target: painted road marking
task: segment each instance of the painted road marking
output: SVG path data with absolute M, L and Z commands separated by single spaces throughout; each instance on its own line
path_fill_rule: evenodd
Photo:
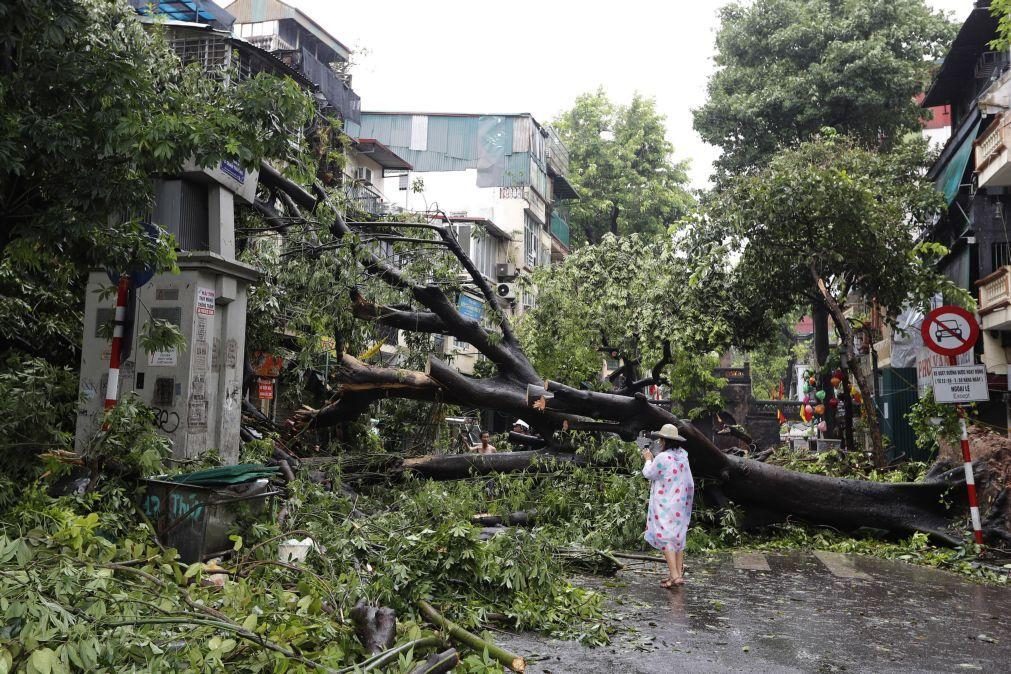
M 769 565 L 765 556 L 760 553 L 754 552 L 733 552 L 733 564 L 735 569 L 758 571 L 770 571 Z
M 845 555 L 840 553 L 821 551 L 814 551 L 814 556 L 825 565 L 832 574 L 839 578 L 870 579 L 869 575 L 856 569 L 852 559 Z

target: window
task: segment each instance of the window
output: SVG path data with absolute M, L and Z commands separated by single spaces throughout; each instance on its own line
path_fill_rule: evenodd
M 524 240 L 524 258 L 526 266 L 531 267 L 535 267 L 539 265 L 541 248 L 540 237 L 540 224 L 531 216 L 525 213 Z
M 1011 243 L 1007 242 L 994 242 L 992 245 L 992 267 L 991 271 L 996 271 L 1002 267 L 1011 265 Z
M 492 280 L 496 280 L 496 265 L 498 261 L 499 241 L 493 236 L 480 224 L 476 222 L 472 224 L 465 224 L 455 225 L 458 240 L 463 250 L 471 259 L 481 274 Z
M 481 227 L 477 227 L 473 239 L 473 259 L 478 269 L 485 277 L 496 280 L 496 269 L 498 241 Z
M 536 306 L 536 297 L 533 291 L 529 288 L 524 288 L 521 292 L 522 297 L 521 301 L 524 312 L 531 310 Z
M 239 37 L 246 38 L 273 35 L 278 35 L 278 20 L 261 22 L 235 24 L 233 27 L 233 33 Z

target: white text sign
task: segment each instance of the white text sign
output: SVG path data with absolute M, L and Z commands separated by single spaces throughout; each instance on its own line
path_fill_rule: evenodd
M 963 403 L 989 400 L 986 370 L 984 365 L 974 365 L 970 366 L 950 366 L 933 368 L 933 387 L 935 401 L 941 403 Z

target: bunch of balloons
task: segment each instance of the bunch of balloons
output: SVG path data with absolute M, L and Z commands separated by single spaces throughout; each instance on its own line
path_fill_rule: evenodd
M 810 371 L 805 372 L 804 376 L 807 381 L 804 391 L 803 404 L 800 411 L 801 420 L 807 423 L 812 423 L 816 421 L 817 430 L 824 433 L 827 429 L 826 413 L 829 409 L 833 415 L 841 403 L 838 397 L 840 386 L 843 382 L 843 373 L 841 369 L 837 369 L 832 372 L 829 382 L 831 386 L 823 390 L 819 386 L 818 377 Z M 859 405 L 862 401 L 858 390 L 851 386 L 850 393 L 853 403 Z

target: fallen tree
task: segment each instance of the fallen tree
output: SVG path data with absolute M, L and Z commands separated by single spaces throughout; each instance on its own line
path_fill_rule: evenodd
M 662 382 L 662 367 L 654 368 L 651 375 L 627 382 L 620 391 L 610 393 L 573 388 L 559 382 L 543 380 L 527 358 L 498 297 L 458 242 L 451 218 L 440 212 L 428 223 L 377 222 L 348 224 L 339 213 L 329 228 L 335 244 L 349 248 L 366 276 L 399 293 L 406 301 L 390 306 L 367 298 L 359 287 L 350 289 L 348 298 L 356 317 L 389 328 L 450 336 L 474 346 L 494 366 L 495 376 L 483 378 L 468 377 L 431 354 L 424 371 L 372 366 L 345 352 L 339 357 L 337 398 L 321 409 L 296 413 L 296 428 L 320 428 L 353 420 L 382 398 L 400 398 L 486 408 L 524 419 L 551 449 L 564 428 L 616 434 L 628 442 L 667 423 L 675 423 L 686 438 L 693 473 L 745 510 L 752 508 L 846 529 L 872 527 L 903 535 L 922 531 L 936 541 L 954 546 L 962 540 L 951 528 L 952 504 L 961 503 L 963 479 L 956 470 L 922 483 L 878 483 L 805 474 L 724 453 L 692 425 L 643 395 L 644 388 Z M 375 253 L 375 241 L 398 245 L 421 244 L 447 252 L 466 272 L 471 287 L 484 298 L 493 328 L 460 314 L 443 283 L 417 280 Z M 527 470 L 535 452 L 517 452 L 512 454 L 434 457 L 406 460 L 403 467 L 437 479 L 498 471 Z M 555 455 L 562 460 L 583 463 L 577 455 Z M 404 230 L 414 230 L 420 234 L 407 236 Z

